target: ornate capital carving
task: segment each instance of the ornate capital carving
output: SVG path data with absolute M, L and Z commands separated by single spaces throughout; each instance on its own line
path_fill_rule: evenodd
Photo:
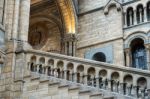
M 77 36 L 74 34 L 73 34 L 69 33 L 71 34 L 66 34 L 63 40 L 64 42 L 71 41 L 76 41 L 77 40 Z

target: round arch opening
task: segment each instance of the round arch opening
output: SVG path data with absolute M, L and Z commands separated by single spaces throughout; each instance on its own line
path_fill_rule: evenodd
M 104 53 L 103 52 L 99 52 L 95 54 L 94 54 L 92 58 L 93 60 L 102 62 L 106 62 L 106 57 Z

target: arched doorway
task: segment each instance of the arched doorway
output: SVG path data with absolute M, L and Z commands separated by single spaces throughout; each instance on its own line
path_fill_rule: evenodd
M 104 53 L 100 52 L 97 52 L 99 53 L 94 54 L 92 59 L 96 61 L 105 62 L 106 62 L 106 57 Z
M 132 67 L 142 69 L 147 69 L 146 53 L 146 52 L 144 44 L 144 41 L 142 39 L 138 38 L 137 38 L 132 41 L 130 46 L 131 46 L 132 60 Z

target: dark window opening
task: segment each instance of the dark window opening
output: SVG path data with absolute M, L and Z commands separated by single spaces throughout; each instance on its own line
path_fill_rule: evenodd
M 94 53 L 93 60 L 102 62 L 106 62 L 106 57 L 104 53 L 100 52 L 99 52 L 95 54 Z
M 134 13 L 133 8 L 128 8 L 127 13 L 127 26 L 130 26 L 134 24 Z
M 134 39 L 131 43 L 132 58 L 132 66 L 135 68 L 143 69 L 147 69 L 146 53 L 146 52 L 144 44 L 144 41 L 142 39 L 138 38 L 136 39 Z
M 147 5 L 147 18 L 149 22 L 150 20 L 150 1 Z

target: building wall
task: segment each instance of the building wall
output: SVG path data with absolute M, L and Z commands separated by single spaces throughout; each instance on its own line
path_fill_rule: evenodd
M 79 8 L 83 7 L 85 8 L 80 9 L 79 12 L 80 12 L 79 15 L 78 32 L 79 40 L 77 46 L 77 56 L 82 57 L 84 57 L 86 52 L 95 48 L 104 48 L 101 46 L 105 45 L 106 46 L 110 44 L 113 46 L 113 50 L 112 55 L 113 63 L 123 65 L 124 61 L 123 48 L 123 27 L 122 18 L 122 14 L 119 10 L 118 12 L 117 9 L 115 6 L 111 6 L 109 9 L 109 10 L 108 14 L 104 14 L 104 8 L 101 8 L 97 10 L 93 10 L 94 8 L 92 7 L 100 7 L 104 7 L 104 4 L 109 3 L 104 0 L 105 1 L 100 1 L 92 2 L 92 6 L 90 0 L 88 3 L 84 3 L 84 1 L 81 2 L 83 3 L 79 3 Z M 91 9 L 94 11 L 86 13 L 88 9 L 89 12 Z M 102 2 L 102 4 L 98 6 L 98 2 Z M 83 12 L 83 10 L 82 9 L 86 9 L 86 11 Z M 81 12 L 84 14 L 80 14 Z M 119 55 L 119 57 L 118 58 L 118 53 Z M 119 53 L 117 52 L 121 52 Z

